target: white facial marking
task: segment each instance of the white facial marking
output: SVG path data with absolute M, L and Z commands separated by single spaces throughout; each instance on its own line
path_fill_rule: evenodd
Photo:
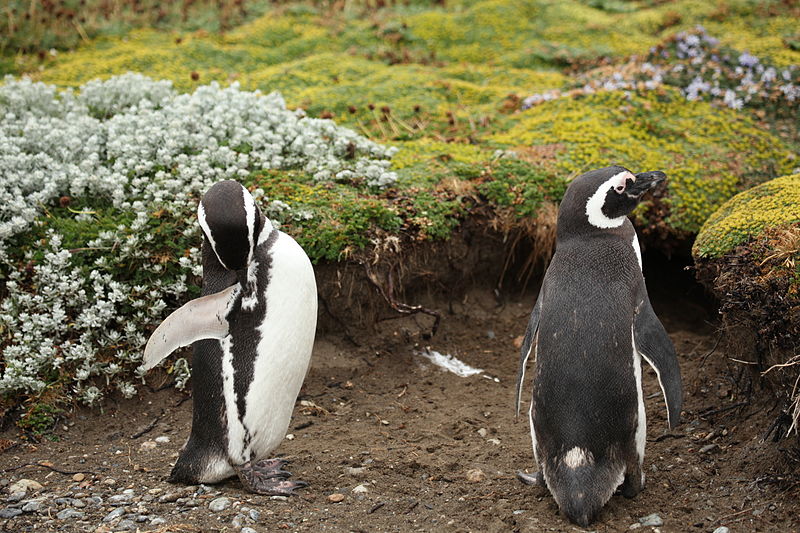
M 594 461 L 591 453 L 579 447 L 574 447 L 565 454 L 563 461 L 567 467 L 574 470 L 580 467 L 593 464 Z
M 589 222 L 594 226 L 603 229 L 607 229 L 621 226 L 627 217 L 623 216 L 611 219 L 604 214 L 602 210 L 608 190 L 613 187 L 618 192 L 622 192 L 625 187 L 626 180 L 631 179 L 635 180 L 635 176 L 626 170 L 613 176 L 603 183 L 597 190 L 588 200 L 586 204 L 586 212 Z
M 222 266 L 228 269 L 228 268 L 217 253 L 216 246 L 213 236 L 207 222 L 206 217 L 205 210 L 202 201 L 198 205 L 198 210 L 197 214 L 199 223 L 204 233 L 208 239 L 212 249 L 217 258 Z
M 642 256 L 637 234 L 634 231 L 634 236 L 632 241 L 632 245 L 639 264 L 640 266 L 640 270 L 644 269 L 643 268 Z
M 243 202 L 246 215 L 246 223 L 247 227 L 249 248 L 247 262 L 250 263 L 253 257 L 254 252 L 255 224 L 256 210 L 253 198 L 247 189 L 242 186 Z
M 634 330 L 632 324 L 631 329 L 634 373 L 638 407 L 637 424 L 635 435 L 636 448 L 640 466 L 643 464 L 646 438 L 646 415 L 642 387 L 642 379 L 641 358 L 635 344 Z

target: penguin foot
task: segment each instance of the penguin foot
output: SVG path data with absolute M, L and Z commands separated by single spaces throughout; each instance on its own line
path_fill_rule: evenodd
M 288 463 L 280 459 L 267 459 L 253 463 L 249 462 L 234 468 L 242 484 L 248 491 L 260 494 L 289 496 L 293 494 L 296 489 L 307 487 L 307 483 L 303 481 L 289 481 L 285 478 L 291 477 L 291 473 L 281 468 Z
M 541 487 L 545 486 L 541 471 L 539 471 L 533 474 L 528 474 L 521 471 L 517 471 L 516 474 L 518 480 L 524 484 L 529 485 L 539 486 Z

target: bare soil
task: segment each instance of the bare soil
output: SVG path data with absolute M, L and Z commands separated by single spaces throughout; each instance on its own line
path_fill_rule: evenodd
M 518 351 L 514 341 L 522 334 L 535 297 L 535 290 L 499 301 L 492 290 L 474 288 L 454 302 L 433 300 L 427 304 L 446 311 L 439 333 L 427 342 L 420 335 L 431 323 L 426 316 L 381 321 L 371 328 L 349 328 L 356 345 L 343 335 L 328 333 L 317 339 L 311 367 L 299 401 L 291 424 L 290 435 L 276 453 L 290 460 L 294 478 L 307 481 L 309 486 L 287 500 L 245 493 L 236 479 L 201 494 L 197 508 L 155 501 L 141 504 L 148 512 L 168 520 L 164 525 L 137 524 L 141 531 L 240 531 L 230 523 L 242 505 L 260 511 L 260 519 L 249 526 L 258 531 L 464 531 L 487 532 L 582 531 L 562 517 L 547 490 L 520 485 L 514 471 L 534 467 L 527 418 L 514 419 L 513 400 Z M 797 441 L 763 442 L 761 437 L 778 414 L 766 393 L 759 402 L 740 395 L 733 380 L 734 371 L 720 347 L 709 356 L 718 337 L 706 306 L 696 303 L 695 287 L 665 288 L 657 272 L 648 276 L 655 307 L 677 347 L 684 379 L 685 399 L 683 425 L 667 433 L 665 410 L 654 372 L 646 370 L 644 380 L 648 425 L 645 490 L 632 501 L 615 494 L 592 528 L 597 531 L 654 530 L 639 526 L 639 518 L 656 512 L 664 522 L 659 531 L 712 531 L 723 524 L 733 531 L 800 531 L 800 488 L 789 449 Z M 179 489 L 164 481 L 190 428 L 191 406 L 184 393 L 171 389 L 143 393 L 137 399 L 109 401 L 102 411 L 83 409 L 73 413 L 55 430 L 56 441 L 26 442 L 12 429 L 0 435 L 15 444 L 0 455 L 0 469 L 44 461 L 65 472 L 90 471 L 83 482 L 45 467 L 30 466 L 1 474 L 6 483 L 25 477 L 43 483 L 45 494 L 113 494 L 131 487 L 138 498 L 149 492 L 159 496 Z M 112 507 L 86 507 L 84 520 L 59 520 L 47 515 L 27 513 L 0 523 L 3 531 L 111 531 L 101 520 Z M 425 345 L 485 370 L 484 375 L 463 378 L 441 370 L 414 353 Z M 218 492 L 236 503 L 222 512 L 211 512 L 207 504 Z M 169 436 L 168 443 L 142 445 L 160 436 Z M 329 500 L 332 493 L 345 496 L 338 504 Z M 102 483 L 109 476 L 118 482 L 112 486 Z M 152 426 L 143 436 L 131 437 Z M 366 493 L 352 490 L 363 485 Z

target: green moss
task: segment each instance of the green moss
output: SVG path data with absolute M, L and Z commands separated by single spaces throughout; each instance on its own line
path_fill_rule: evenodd
M 565 146 L 557 155 L 557 167 L 564 176 L 577 175 L 591 169 L 617 163 L 635 170 L 664 170 L 668 175 L 668 203 L 670 214 L 666 222 L 674 229 L 696 233 L 705 219 L 725 201 L 740 190 L 789 171 L 792 167 L 791 152 L 778 138 L 764 131 L 741 114 L 700 102 L 689 102 L 674 90 L 628 94 L 622 91 L 598 93 L 583 97 L 557 99 L 535 107 L 524 113 L 518 123 L 506 132 L 493 135 L 489 139 L 509 145 L 543 146 L 557 144 Z
M 17 422 L 18 427 L 30 433 L 36 437 L 41 437 L 51 432 L 64 410 L 45 402 L 39 402 L 30 407 L 22 417 Z
M 559 201 L 566 190 L 567 182 L 563 177 L 554 175 L 544 170 L 539 166 L 525 161 L 513 159 L 501 159 L 488 167 L 483 180 L 478 186 L 478 191 L 486 197 L 490 203 L 502 206 L 513 207 L 517 216 L 534 217 L 544 200 Z
M 756 238 L 767 229 L 787 224 L 800 222 L 800 173 L 774 179 L 734 196 L 718 209 L 704 224 L 693 246 L 693 255 L 697 258 L 713 258 L 722 256 L 737 246 Z

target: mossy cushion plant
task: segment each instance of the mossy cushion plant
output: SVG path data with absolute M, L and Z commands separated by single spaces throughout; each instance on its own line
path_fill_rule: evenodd
M 777 137 L 765 131 L 745 116 L 730 110 L 716 108 L 705 102 L 686 101 L 677 90 L 665 87 L 657 91 L 606 91 L 572 98 L 564 97 L 540 104 L 522 113 L 517 124 L 506 131 L 488 137 L 495 142 L 528 146 L 553 146 L 556 170 L 563 175 L 576 175 L 589 169 L 616 163 L 635 169 L 663 169 L 669 177 L 667 182 L 669 215 L 666 224 L 675 230 L 696 234 L 706 218 L 726 200 L 739 191 L 774 176 L 784 174 L 793 168 L 792 151 Z M 648 217 L 646 209 L 639 214 Z
M 720 257 L 738 246 L 756 238 L 766 230 L 788 224 L 800 222 L 800 172 L 771 180 L 734 196 L 724 204 L 706 221 L 698 235 L 693 247 L 693 255 L 699 259 L 711 259 Z

